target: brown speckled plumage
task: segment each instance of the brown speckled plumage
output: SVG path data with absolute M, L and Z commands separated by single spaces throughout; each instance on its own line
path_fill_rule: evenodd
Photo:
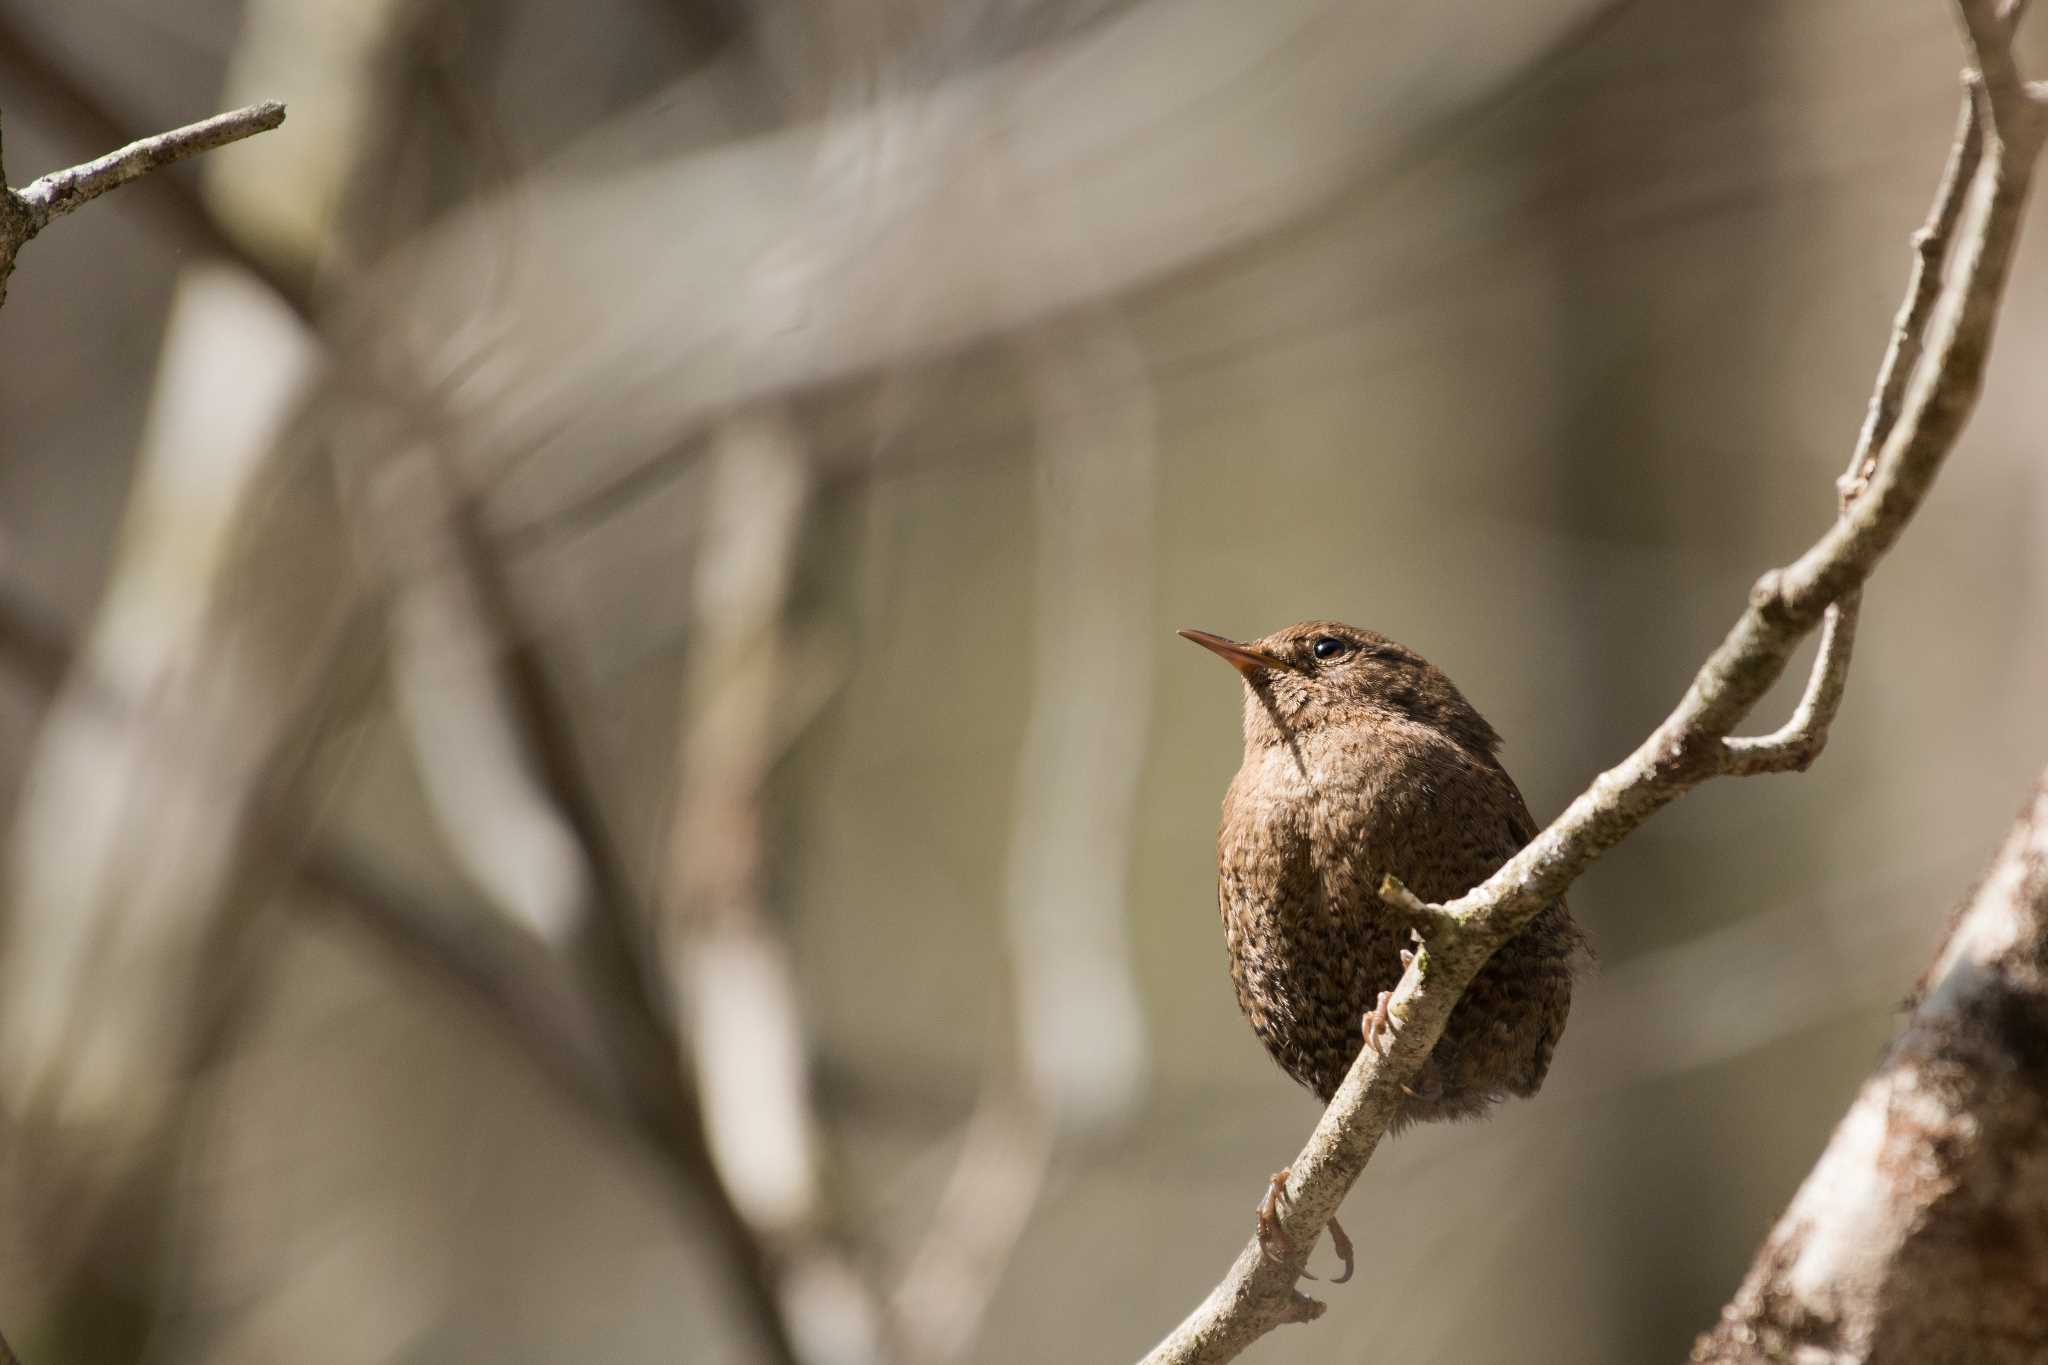
M 1400 955 L 1418 924 L 1377 898 L 1381 878 L 1391 872 L 1427 901 L 1450 900 L 1485 879 L 1534 835 L 1535 828 L 1518 788 L 1494 756 L 1499 737 L 1440 671 L 1411 651 L 1372 632 L 1328 621 L 1310 621 L 1234 648 L 1217 637 L 1188 634 L 1234 663 L 1245 676 L 1244 760 L 1224 799 L 1219 845 L 1219 900 L 1237 999 L 1259 1038 L 1283 1068 L 1327 1102 L 1362 1046 L 1362 1018 L 1402 974 Z M 1586 941 L 1560 898 L 1490 959 L 1457 1007 L 1398 1123 L 1475 1116 L 1504 1095 L 1532 1095 L 1541 1084 L 1565 1023 L 1575 969 Z

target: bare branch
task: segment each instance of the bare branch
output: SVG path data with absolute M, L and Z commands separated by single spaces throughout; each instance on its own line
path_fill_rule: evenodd
M 2012 48 L 2013 31 L 2024 10 L 2019 4 L 2001 6 L 1993 0 L 1955 0 L 1955 7 L 1977 70 L 1982 74 L 1995 137 L 2006 139 L 2032 118 L 2029 95 L 2017 67 Z
M 1954 231 L 1961 215 L 1966 192 L 1975 179 L 1983 148 L 1982 126 L 1978 114 L 1977 81 L 1967 76 L 1952 148 L 1927 221 L 1913 238 L 1914 257 L 1906 295 L 1894 320 L 1893 330 L 1861 431 L 1846 472 L 1837 483 L 1844 506 L 1862 493 L 1874 472 L 1876 456 L 1893 429 L 1910 378 L 1917 368 L 1923 351 L 1926 328 L 1941 292 L 1941 266 L 1950 253 Z
M 1478 888 L 1441 906 L 1424 906 L 1395 882 L 1381 891 L 1399 904 L 1419 906 L 1440 921 L 1393 993 L 1391 1012 L 1397 1026 L 1384 1052 L 1364 1049 L 1291 1169 L 1280 1224 L 1294 1256 L 1272 1260 L 1255 1236 L 1208 1299 L 1145 1359 L 1148 1365 L 1228 1361 L 1275 1325 L 1314 1315 L 1295 1287 L 1308 1253 L 1367 1162 L 1467 985 L 1493 951 L 1568 887 L 1591 862 L 1676 798 L 1712 776 L 1786 763 L 1825 736 L 1848 661 L 1856 594 L 1914 515 L 1974 406 L 2048 110 L 1995 97 L 1999 81 L 2018 91 L 2006 31 L 1982 0 L 1958 0 L 1992 89 L 1992 135 L 1972 150 L 1968 114 L 1930 222 L 1953 229 L 1960 189 L 1978 201 L 1972 229 L 1955 247 L 1942 293 L 1950 307 L 1916 306 L 1934 263 L 1919 266 L 1865 435 L 1878 448 L 1873 471 L 1814 545 L 1792 565 L 1762 575 L 1742 616 L 1705 662 L 1675 710 L 1626 760 L 1600 775 L 1548 828 Z M 1730 733 L 1778 678 L 1802 638 L 1838 605 L 1804 700 L 1789 725 L 1771 737 L 1729 745 Z M 1893 420 L 1882 415 L 1894 372 L 1907 375 Z
M 1884 441 L 1871 483 L 1797 562 L 1761 576 L 1744 614 L 1702 667 L 1679 706 L 1629 758 L 1600 777 L 1548 829 L 1483 885 L 1444 908 L 1471 924 L 1523 918 L 1560 893 L 1591 861 L 1672 799 L 1720 771 L 1719 743 L 1780 675 L 1790 653 L 1833 604 L 1866 580 L 1916 511 L 1975 405 L 2045 119 L 2034 116 L 1996 148 L 1988 146 L 1974 185 L 1984 202 L 1978 227 L 1957 247 L 1946 288 L 1954 307 L 1937 311 L 1928 357 L 1907 390 L 1898 421 Z
M 1847 1365 L 1883 1359 L 1965 1359 L 1993 1365 L 2039 1361 L 2048 1351 L 2039 1284 L 2027 1271 L 2026 1238 L 2006 1234 L 2048 1225 L 2048 1077 L 2039 1064 L 2043 1020 L 2048 1020 L 2048 783 L 2039 786 L 1939 956 L 1905 1031 L 1839 1125 L 1827 1149 L 1762 1248 L 1740 1291 L 1688 1357 L 1701 1365 L 1752 1365 L 1811 1356 Z
M 807 455 L 788 417 L 766 411 L 736 415 L 715 438 L 692 596 L 693 630 L 659 924 L 660 960 L 685 1051 L 677 1062 L 692 1067 L 716 1177 L 768 1256 L 773 1289 L 799 1358 L 811 1365 L 860 1365 L 881 1359 L 885 1317 L 879 1298 L 833 1231 L 826 1144 L 814 1108 L 795 953 L 767 898 L 768 782 L 794 734 L 786 716 L 799 649 L 788 619 L 813 479 Z
M 1444 911 L 1442 907 L 1425 902 L 1397 877 L 1390 873 L 1384 876 L 1377 893 L 1381 900 L 1401 910 L 1407 915 L 1432 926 L 1432 932 L 1441 928 L 1455 928 L 1455 922 Z
M 280 126 L 285 117 L 285 104 L 273 101 L 223 113 L 199 122 L 139 140 L 95 160 L 45 175 L 20 190 L 0 189 L 0 303 L 4 303 L 6 283 L 19 250 L 53 219 L 142 175 L 184 159 Z M 0 181 L 4 181 L 4 165 L 0 165 Z
M 11 13 L 0 11 L 0 72 L 14 102 L 36 105 L 47 122 L 71 144 L 85 148 L 120 145 L 132 140 L 133 129 L 142 125 L 135 116 L 64 61 Z M 138 203 L 190 250 L 226 258 L 261 279 L 300 317 L 310 319 L 313 311 L 306 280 L 295 270 L 243 240 L 185 177 L 164 177 Z
M 1981 81 L 1972 73 L 1967 74 L 1951 151 L 1926 222 L 1913 238 L 1914 255 L 1906 296 L 1899 309 L 1858 440 L 1837 487 L 1844 509 L 1868 488 L 1879 453 L 1894 429 L 1907 386 L 1922 359 L 1927 328 L 1941 294 L 1942 266 L 1949 256 L 1968 188 L 1974 182 L 1982 156 Z M 1827 608 L 1821 642 L 1805 692 L 1790 721 L 1770 736 L 1724 740 L 1724 769 L 1733 776 L 1807 769 L 1825 746 L 1828 730 L 1844 693 L 1860 607 L 1860 593 L 1851 592 Z
M 1744 776 L 1790 771 L 1806 771 L 1820 754 L 1845 691 L 1857 625 L 1860 592 L 1851 592 L 1826 610 L 1819 649 L 1806 689 L 1791 718 L 1778 730 L 1766 736 L 1731 738 L 1723 741 L 1723 773 Z
M 226 112 L 167 132 L 140 139 L 89 162 L 45 175 L 17 192 L 32 214 L 33 232 L 95 198 L 141 176 L 190 157 L 278 127 L 285 121 L 286 107 L 282 102 L 271 101 Z

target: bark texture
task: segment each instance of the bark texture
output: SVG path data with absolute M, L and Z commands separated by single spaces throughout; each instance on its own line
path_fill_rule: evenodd
M 1999 1365 L 2048 1360 L 2048 776 L 2044 778 L 1989 873 L 1951 932 L 1902 1034 L 1833 1135 L 1829 1146 L 1771 1235 L 1719 1324 L 1696 1343 L 1691 1360 L 1723 1365 L 1789 1361 L 1805 1365 L 1885 1365 L 1888 1361 Z

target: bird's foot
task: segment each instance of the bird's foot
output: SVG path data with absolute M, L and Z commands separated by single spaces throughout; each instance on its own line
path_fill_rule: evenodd
M 1391 991 L 1380 991 L 1374 1009 L 1363 1017 L 1363 1036 L 1366 1047 L 1381 1057 L 1386 1056 L 1382 1041 L 1383 1036 L 1390 1036 L 1393 1030 L 1390 1013 Z
M 1279 1209 L 1285 1197 L 1285 1186 L 1291 1175 L 1291 1168 L 1284 1168 L 1271 1176 L 1268 1190 L 1256 1206 L 1257 1235 L 1262 1251 L 1268 1258 L 1277 1262 L 1285 1262 L 1293 1257 L 1296 1249 L 1279 1224 Z M 1318 1278 L 1304 1268 L 1302 1273 L 1305 1278 Z
M 1386 1056 L 1385 1041 L 1395 1031 L 1390 1012 L 1391 991 L 1380 991 L 1374 1009 L 1363 1017 L 1363 1036 L 1366 1047 L 1382 1058 Z M 1430 1104 L 1441 1098 L 1444 1089 L 1432 1059 L 1425 1062 L 1424 1069 L 1418 1080 L 1423 1088 L 1419 1090 L 1403 1082 L 1399 1087 L 1405 1096 Z M 1413 961 L 1413 953 L 1403 949 L 1401 956 L 1404 969 Z M 1340 1255 L 1344 1244 L 1339 1242 Z
M 1329 1282 L 1334 1285 L 1344 1284 L 1352 1278 L 1355 1267 L 1355 1249 L 1352 1241 L 1333 1214 L 1328 1225 L 1333 1247 L 1343 1263 L 1343 1272 Z
M 1267 1191 L 1256 1206 L 1258 1240 L 1264 1254 L 1270 1259 L 1283 1262 L 1292 1258 L 1296 1248 L 1278 1224 L 1279 1209 L 1285 1198 L 1285 1187 L 1291 1175 L 1291 1168 L 1285 1168 L 1272 1175 Z M 1332 1280 L 1331 1284 L 1343 1284 L 1351 1279 L 1355 1269 L 1355 1245 L 1333 1215 L 1328 1224 L 1334 1249 L 1342 1261 L 1344 1268 L 1342 1274 Z M 1304 1267 L 1300 1273 L 1305 1279 L 1319 1278 Z
M 1407 1097 L 1426 1103 L 1434 1103 L 1442 1098 L 1445 1089 L 1433 1058 L 1426 1062 L 1422 1072 L 1417 1079 L 1421 1086 L 1420 1090 L 1403 1083 L 1400 1088 Z

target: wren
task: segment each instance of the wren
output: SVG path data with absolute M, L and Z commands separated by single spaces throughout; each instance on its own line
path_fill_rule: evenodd
M 1327 1103 L 1368 1038 L 1386 1022 L 1384 994 L 1398 983 L 1413 933 L 1426 927 L 1377 895 L 1389 873 L 1427 902 L 1450 901 L 1484 880 L 1532 838 L 1536 828 L 1517 786 L 1496 757 L 1500 737 L 1441 671 L 1405 647 L 1371 631 L 1329 621 L 1309 621 L 1244 644 L 1192 629 L 1180 634 L 1231 662 L 1243 677 L 1243 761 L 1224 799 L 1218 849 L 1220 908 L 1237 999 L 1257 1036 L 1283 1069 Z M 1393 1125 L 1478 1116 L 1503 1097 L 1533 1095 L 1544 1079 L 1567 1019 L 1576 967 L 1589 947 L 1562 898 L 1551 903 L 1487 961 L 1460 1000 Z

